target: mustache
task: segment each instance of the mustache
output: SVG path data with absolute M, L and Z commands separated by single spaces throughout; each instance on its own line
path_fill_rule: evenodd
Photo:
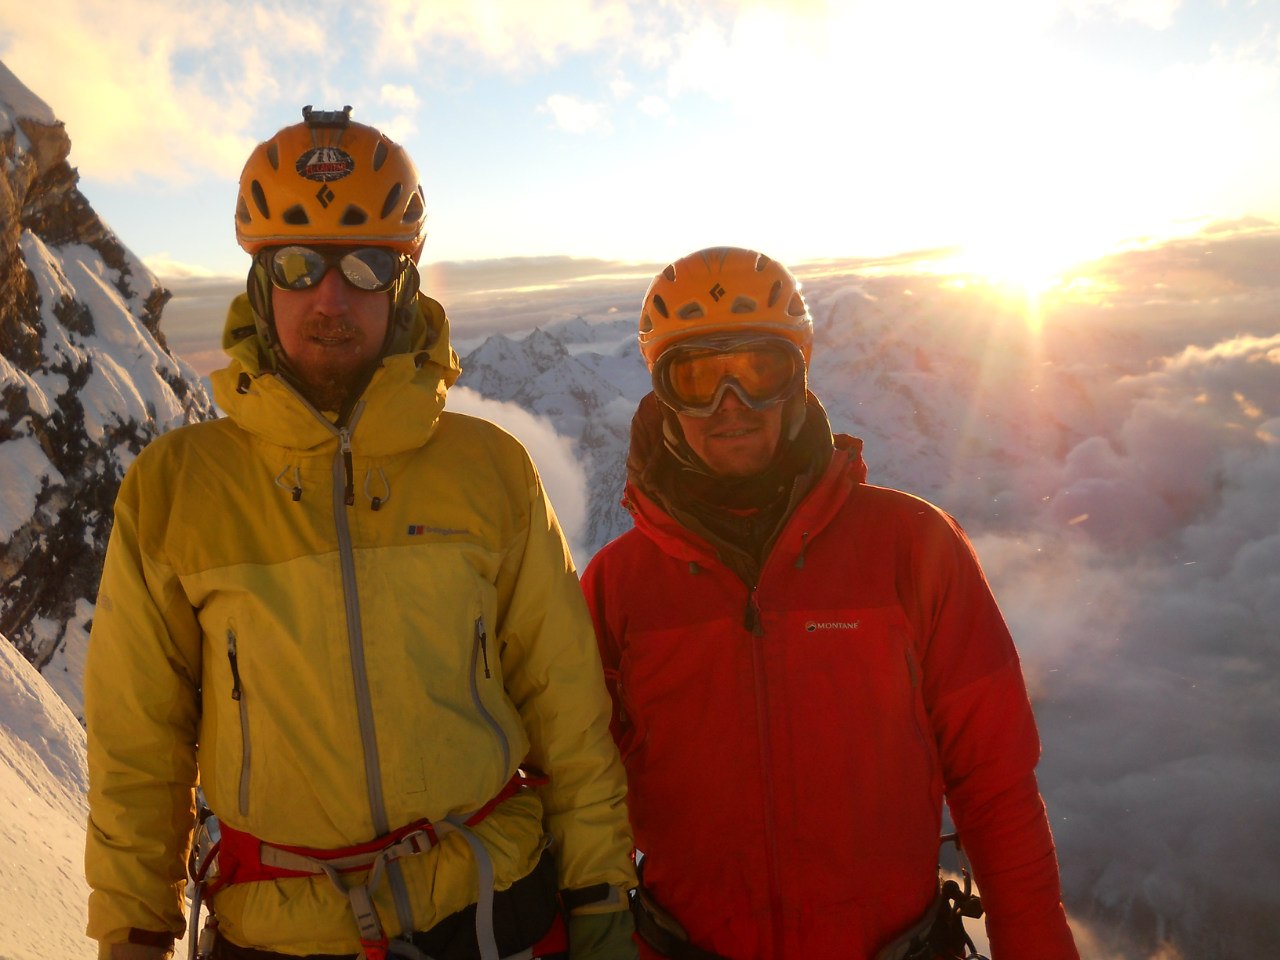
M 323 316 L 318 316 L 303 323 L 300 331 L 304 337 L 343 337 L 347 338 L 364 337 L 364 332 L 357 326 L 348 321 L 342 319 Z

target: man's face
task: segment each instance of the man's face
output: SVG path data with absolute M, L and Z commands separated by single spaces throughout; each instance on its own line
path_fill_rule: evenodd
M 277 334 L 282 348 L 308 397 L 320 410 L 337 411 L 361 376 L 380 353 L 389 321 L 390 295 L 387 291 L 362 291 L 346 282 L 337 268 L 330 268 L 318 284 L 308 289 L 295 291 L 272 287 L 272 306 Z
M 746 477 L 761 473 L 769 466 L 777 449 L 781 435 L 784 403 L 779 402 L 761 410 L 754 410 L 746 406 L 733 390 L 726 390 L 719 405 L 710 417 L 697 417 L 677 413 L 677 417 L 689 446 L 716 475 L 727 477 Z

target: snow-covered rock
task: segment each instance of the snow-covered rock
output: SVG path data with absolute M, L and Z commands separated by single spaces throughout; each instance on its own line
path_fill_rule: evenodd
M 76 187 L 78 175 L 67 163 L 70 138 L 48 107 L 0 63 L 0 630 L 39 668 L 55 659 L 77 661 L 80 654 L 63 652 L 67 624 L 86 620 L 85 602 L 92 604 L 111 522 L 111 508 L 123 471 L 145 443 L 165 429 L 212 415 L 212 404 L 194 371 L 170 352 L 160 327 L 161 311 L 170 294 L 98 217 Z M 72 704 L 78 700 L 79 678 L 58 669 L 50 678 Z

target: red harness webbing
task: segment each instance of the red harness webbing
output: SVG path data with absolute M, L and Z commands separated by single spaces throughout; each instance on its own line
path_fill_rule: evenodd
M 423 818 L 375 839 L 345 848 L 323 849 L 271 843 L 219 822 L 220 838 L 210 851 L 197 879 L 202 881 L 210 865 L 217 863 L 213 878 L 208 881 L 204 895 L 209 897 L 225 886 L 258 881 L 314 876 L 320 871 L 294 869 L 263 862 L 262 851 L 265 846 L 314 860 L 326 862 L 341 873 L 368 869 L 382 851 L 408 840 L 404 854 L 424 852 L 440 842 L 433 822 Z M 501 803 L 513 796 L 523 787 L 543 785 L 550 781 L 544 774 L 517 768 L 516 773 L 494 797 L 462 820 L 463 825 L 473 826 L 483 820 Z

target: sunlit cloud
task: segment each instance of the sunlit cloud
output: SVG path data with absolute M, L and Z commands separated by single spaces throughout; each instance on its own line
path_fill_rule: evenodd
M 449 390 L 448 409 L 456 413 L 463 413 L 492 421 L 519 439 L 530 453 L 575 559 L 580 564 L 585 564 L 586 557 L 582 540 L 586 523 L 587 481 L 582 467 L 570 441 L 556 432 L 554 424 L 516 404 L 489 399 L 466 387 L 456 386 Z
M 180 281 L 206 279 L 216 276 L 215 272 L 205 267 L 196 264 L 186 263 L 172 259 L 168 253 L 162 252 L 155 255 L 147 256 L 142 258 L 145 266 L 159 277 Z
M 619 75 L 609 82 L 609 88 L 614 97 L 620 100 L 628 98 L 635 90 L 635 84 L 623 76 Z
M 1123 21 L 1130 21 L 1154 30 L 1164 30 L 1171 26 L 1178 11 L 1183 5 L 1182 0 L 1066 0 L 1064 5 L 1071 14 L 1081 18 L 1107 18 Z
M 404 111 L 412 111 L 418 108 L 420 100 L 413 86 L 403 85 L 383 84 L 379 91 L 379 103 Z
M 551 113 L 556 128 L 572 134 L 586 134 L 591 133 L 606 134 L 612 132 L 612 125 L 608 117 L 608 109 L 598 103 L 590 102 L 567 94 L 556 94 L 551 96 L 538 108 L 539 112 Z
M 426 4 L 415 0 L 375 0 L 365 6 L 360 18 L 378 27 L 371 37 L 379 57 L 390 63 L 414 64 L 428 47 L 450 53 L 450 48 L 483 56 L 493 68 L 507 72 L 520 72 L 536 65 L 553 63 L 566 53 L 590 50 L 625 36 L 631 23 L 631 4 L 618 0 L 547 0 L 535 4 L 520 0 L 495 0 L 481 5 L 469 0 L 442 0 Z
M 382 84 L 378 94 L 378 104 L 392 111 L 391 117 L 379 119 L 377 125 L 380 130 L 393 140 L 400 142 L 406 141 L 418 131 L 416 113 L 420 105 L 420 100 L 414 88 L 408 85 Z
M 652 117 L 664 117 L 669 115 L 671 111 L 671 107 L 668 101 L 656 96 L 650 95 L 646 95 L 637 102 L 637 108 L 643 113 Z
M 257 138 L 249 133 L 261 98 L 280 90 L 272 78 L 278 59 L 313 50 L 324 31 L 320 21 L 298 30 L 282 14 L 214 2 L 184 9 L 154 0 L 128 0 L 122 3 L 51 0 L 47 3 L 9 5 L 0 29 L 0 59 L 47 102 L 73 135 L 72 161 L 105 181 L 153 177 L 172 182 L 191 182 L 209 174 L 234 177 Z

